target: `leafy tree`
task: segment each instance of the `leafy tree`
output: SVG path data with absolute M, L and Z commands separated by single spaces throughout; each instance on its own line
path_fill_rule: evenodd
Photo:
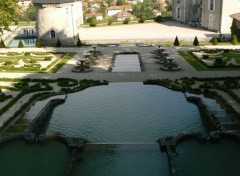
M 1 48 L 5 48 L 6 47 L 4 42 L 1 38 L 0 47 Z
M 29 21 L 36 21 L 36 10 L 34 6 L 32 4 L 31 7 L 30 5 L 24 14 L 23 17 L 24 20 Z
M 130 18 L 126 18 L 123 22 L 123 24 L 127 24 L 132 20 Z
M 98 12 L 102 13 L 105 18 L 106 14 L 106 8 L 103 4 L 101 1 L 100 6 L 98 10 Z
M 234 45 L 237 45 L 238 43 L 237 36 L 236 35 L 232 35 L 231 43 Z
M 174 46 L 179 46 L 180 44 L 180 43 L 177 36 L 176 37 L 174 42 Z
M 58 38 L 56 45 L 56 47 L 61 47 L 62 44 L 61 43 L 60 39 Z
M 106 0 L 106 4 L 107 2 L 108 6 L 112 6 L 111 5 L 113 1 L 114 0 Z
M 15 12 L 16 12 L 17 7 L 16 0 L 0 0 L 0 33 L 3 33 L 3 30 L 10 30 L 9 27 L 10 23 L 14 21 L 17 21 L 17 17 Z
M 199 42 L 197 36 L 195 36 L 193 43 L 194 46 L 199 46 Z
M 166 9 L 168 11 L 172 11 L 172 0 L 165 0 L 166 6 L 167 4 Z
M 18 48 L 23 48 L 24 46 L 22 40 L 20 40 L 18 46 Z
M 140 16 L 139 19 L 139 23 L 145 23 L 143 22 L 147 19 L 145 15 L 144 14 Z
M 117 0 L 116 5 L 123 5 L 127 4 L 126 0 Z
M 218 41 L 216 37 L 213 37 L 212 41 L 212 45 L 217 45 L 218 43 Z

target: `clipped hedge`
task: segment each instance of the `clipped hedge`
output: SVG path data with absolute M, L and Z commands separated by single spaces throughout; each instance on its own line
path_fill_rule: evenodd
M 63 87 L 71 87 L 79 85 L 78 84 L 78 80 L 73 79 L 69 78 L 58 78 L 57 80 L 58 84 L 57 82 L 58 86 Z

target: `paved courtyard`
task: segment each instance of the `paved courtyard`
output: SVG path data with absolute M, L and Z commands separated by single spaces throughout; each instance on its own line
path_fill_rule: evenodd
M 105 42 L 108 40 L 114 42 L 120 40 L 125 42 L 133 40 L 133 41 L 142 40 L 146 40 L 148 41 L 153 40 L 157 40 L 172 41 L 177 35 L 179 38 L 179 40 L 189 40 L 193 41 L 194 37 L 197 36 L 200 40 L 205 40 L 209 39 L 214 36 L 218 36 L 220 34 L 202 29 L 200 28 L 196 28 L 173 21 L 166 21 L 168 22 L 160 23 L 135 24 L 128 25 L 114 26 L 101 27 L 89 28 L 85 28 L 81 27 L 79 31 L 80 36 L 81 40 L 85 41 L 90 41 Z

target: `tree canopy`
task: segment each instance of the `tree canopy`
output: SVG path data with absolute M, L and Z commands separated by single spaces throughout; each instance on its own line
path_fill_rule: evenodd
M 0 0 L 0 34 L 3 33 L 3 30 L 9 30 L 9 26 L 11 22 L 16 21 L 17 17 L 16 19 L 16 14 L 15 12 L 17 7 L 16 0 Z

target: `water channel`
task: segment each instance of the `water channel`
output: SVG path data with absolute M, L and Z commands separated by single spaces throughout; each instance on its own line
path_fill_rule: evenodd
M 80 137 L 89 141 L 82 154 L 83 161 L 78 164 L 73 171 L 73 176 L 104 176 L 108 175 L 115 176 L 132 176 L 136 175 L 141 176 L 168 176 L 169 172 L 166 154 L 161 152 L 158 145 L 155 141 L 160 138 L 188 131 L 199 131 L 203 133 L 207 133 L 200 116 L 197 106 L 191 103 L 187 102 L 183 93 L 170 90 L 160 86 L 144 85 L 141 83 L 111 83 L 107 86 L 92 87 L 69 95 L 64 104 L 56 107 L 52 114 L 50 119 L 45 125 L 43 132 L 58 132 L 69 136 Z M 233 175 L 237 173 L 237 166 L 231 164 L 240 162 L 239 157 L 235 157 L 232 163 L 232 158 L 240 154 L 237 150 L 240 146 L 239 143 L 228 141 L 222 141 L 218 144 L 200 144 L 194 141 L 189 141 L 180 145 L 177 149 L 179 156 L 174 157 L 178 174 L 186 176 L 211 175 L 226 176 L 222 173 L 229 173 Z M 0 169 L 7 164 L 9 170 L 11 163 L 5 161 L 18 159 L 14 164 L 19 165 L 19 170 L 32 169 L 26 173 L 28 174 L 15 171 L 15 174 L 7 174 L 11 176 L 16 175 L 22 176 L 29 175 L 36 175 L 36 171 L 40 168 L 35 166 L 43 163 L 47 160 L 48 166 L 43 165 L 46 172 L 40 174 L 47 176 L 58 175 L 63 175 L 64 164 L 68 155 L 66 148 L 60 146 L 55 146 L 57 151 L 52 147 L 56 143 L 52 143 L 41 146 L 27 146 L 21 143 L 11 143 L 0 148 Z M 216 167 L 221 168 L 216 172 Z M 51 159 L 44 159 L 51 156 Z M 45 156 L 48 152 L 50 156 Z M 196 162 L 200 159 L 201 162 Z

